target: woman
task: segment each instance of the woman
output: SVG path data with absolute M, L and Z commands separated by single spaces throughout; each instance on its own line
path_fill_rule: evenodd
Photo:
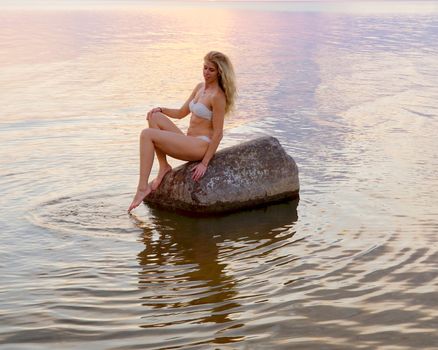
M 180 109 L 172 109 L 161 107 L 157 107 L 148 112 L 147 117 L 149 128 L 142 130 L 140 138 L 140 173 L 137 191 L 132 202 L 128 208 L 128 212 L 137 207 L 150 192 L 156 190 L 164 177 L 172 169 L 166 160 L 167 155 L 184 161 L 200 161 L 193 170 L 193 180 L 197 181 L 205 174 L 209 163 L 216 151 L 222 138 L 224 119 L 225 115 L 233 109 L 234 105 L 236 92 L 234 72 L 231 62 L 227 56 L 217 51 L 211 51 L 204 58 L 203 74 L 204 82 L 197 85 L 188 99 Z M 191 112 L 190 124 L 186 136 L 169 118 L 181 119 L 187 116 Z M 159 169 L 157 177 L 149 184 L 149 179 L 155 152 L 159 163 Z

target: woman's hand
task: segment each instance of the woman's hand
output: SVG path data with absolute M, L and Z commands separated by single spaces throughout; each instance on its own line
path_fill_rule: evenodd
M 162 108 L 160 107 L 156 107 L 152 109 L 147 113 L 147 120 L 149 120 L 149 119 L 152 114 L 153 113 L 158 112 L 162 113 Z
M 201 162 L 200 162 L 192 169 L 193 173 L 192 178 L 194 181 L 198 181 L 199 179 L 203 177 L 206 172 L 207 168 L 207 166 Z

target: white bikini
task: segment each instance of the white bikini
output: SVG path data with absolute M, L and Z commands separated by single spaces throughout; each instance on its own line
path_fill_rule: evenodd
M 198 117 L 202 118 L 206 120 L 211 121 L 211 120 L 213 113 L 209 108 L 202 103 L 200 102 L 194 102 L 194 100 L 193 100 L 189 103 L 189 107 L 190 111 Z M 209 143 L 211 142 L 211 140 L 208 136 L 204 135 L 200 136 L 196 136 L 196 137 L 205 141 Z
M 196 138 L 198 138 L 209 143 L 211 142 L 211 140 L 208 136 L 202 135 L 200 136 L 196 136 Z
M 206 106 L 203 103 L 199 102 L 194 102 L 194 100 L 192 100 L 189 104 L 189 108 L 192 113 L 199 117 L 210 121 L 212 117 L 212 111 Z

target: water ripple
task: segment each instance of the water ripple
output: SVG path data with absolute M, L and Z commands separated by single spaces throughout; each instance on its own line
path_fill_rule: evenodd
M 28 219 L 37 226 L 57 232 L 63 232 L 71 234 L 87 234 L 95 236 L 112 237 L 116 237 L 122 239 L 133 240 L 131 235 L 135 230 L 135 226 L 129 224 L 126 220 L 126 209 L 120 200 L 122 196 L 116 192 L 111 194 L 103 192 L 95 191 L 69 195 L 69 196 L 58 197 L 35 204 L 28 215 Z

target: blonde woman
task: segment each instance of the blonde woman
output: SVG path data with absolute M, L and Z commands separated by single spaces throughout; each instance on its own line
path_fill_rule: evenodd
M 210 161 L 215 153 L 220 143 L 223 134 L 224 116 L 233 109 L 234 105 L 236 92 L 235 79 L 233 67 L 228 57 L 220 52 L 211 51 L 204 58 L 203 72 L 204 82 L 198 84 L 182 107 L 178 109 L 173 109 L 162 107 L 157 107 L 148 112 L 147 117 L 149 128 L 142 130 L 140 138 L 140 171 L 137 191 L 132 202 L 128 208 L 128 212 L 139 206 L 145 197 L 152 191 L 156 190 L 165 176 L 171 169 L 166 157 L 168 155 L 174 158 L 187 161 L 200 161 L 193 170 L 193 181 L 198 181 L 206 172 Z M 168 118 L 182 119 L 191 113 L 190 122 L 186 135 Z M 149 184 L 149 178 L 154 159 L 155 153 L 159 163 L 159 169 L 157 177 Z

